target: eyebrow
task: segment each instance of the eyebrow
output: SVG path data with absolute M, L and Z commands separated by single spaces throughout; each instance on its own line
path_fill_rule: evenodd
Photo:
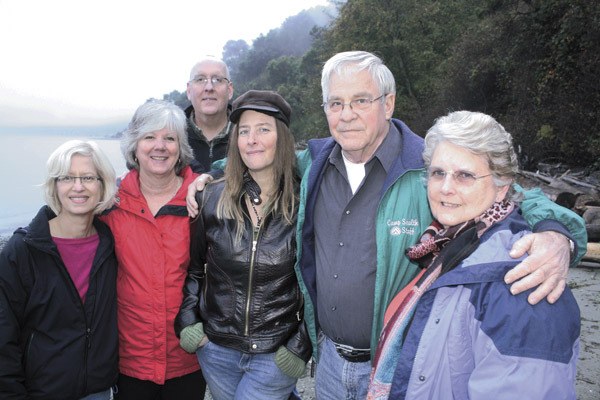
M 360 98 L 371 97 L 372 95 L 371 93 L 367 92 L 360 92 L 355 94 L 354 94 L 350 97 L 353 99 Z M 333 100 L 338 100 L 343 98 L 340 96 L 332 96 L 330 97 L 329 97 L 328 101 Z
M 271 127 L 275 126 L 275 124 L 268 122 L 262 122 L 255 125 L 260 127 L 264 126 L 268 126 Z M 248 127 L 254 124 L 242 124 L 244 125 L 239 125 L 239 128 L 246 127 Z

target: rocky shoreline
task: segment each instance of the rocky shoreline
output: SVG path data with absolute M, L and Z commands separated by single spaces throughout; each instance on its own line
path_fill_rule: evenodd
M 568 284 L 577 299 L 581 312 L 581 342 L 576 382 L 577 400 L 600 400 L 600 268 L 584 268 L 580 267 L 571 269 L 569 273 Z M 310 367 L 308 367 L 305 376 L 298 381 L 297 390 L 303 400 L 315 400 L 314 385 L 314 379 L 310 377 Z M 0 235 L 0 250 L 4 246 L 9 237 Z M 206 399 L 211 399 L 210 394 L 207 394 Z

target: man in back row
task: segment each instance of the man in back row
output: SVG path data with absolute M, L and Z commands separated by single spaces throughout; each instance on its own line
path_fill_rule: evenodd
M 226 157 L 227 147 L 232 125 L 228 118 L 230 110 L 229 102 L 232 98 L 234 90 L 228 67 L 223 61 L 213 57 L 206 57 L 195 64 L 191 70 L 186 92 L 191 105 L 186 108 L 188 141 L 193 150 L 195 160 L 191 165 L 193 170 L 198 173 L 210 171 L 212 162 Z

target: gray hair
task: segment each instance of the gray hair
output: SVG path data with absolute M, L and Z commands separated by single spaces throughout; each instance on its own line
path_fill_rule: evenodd
M 135 169 L 139 170 L 139 164 L 135 155 L 139 140 L 145 135 L 166 128 L 176 134 L 178 138 L 179 148 L 179 160 L 175 167 L 175 172 L 179 175 L 181 171 L 185 166 L 189 165 L 193 158 L 193 152 L 189 144 L 186 131 L 187 125 L 186 117 L 181 109 L 173 103 L 162 100 L 152 99 L 139 106 L 131 120 L 121 139 L 121 150 L 128 169 Z
M 396 84 L 392 73 L 380 58 L 368 52 L 362 51 L 350 51 L 336 54 L 327 61 L 324 66 L 322 72 L 321 84 L 322 88 L 323 102 L 327 102 L 329 95 L 329 87 L 331 75 L 335 73 L 340 76 L 346 76 L 352 73 L 357 73 L 364 70 L 368 70 L 373 80 L 377 85 L 380 90 L 381 94 L 395 94 L 396 90 Z
M 423 153 L 423 157 L 426 167 L 430 166 L 432 156 L 438 144 L 445 141 L 468 150 L 474 154 L 482 156 L 486 158 L 496 186 L 505 186 L 513 181 L 518 171 L 518 160 L 513 145 L 512 136 L 493 117 L 479 112 L 457 111 L 437 119 L 435 123 L 429 130 L 425 138 L 425 147 Z
M 117 188 L 116 183 L 116 175 L 113 167 L 108 158 L 94 141 L 71 140 L 64 143 L 55 150 L 50 156 L 46 163 L 47 173 L 43 186 L 45 200 L 48 206 L 58 215 L 62 209 L 62 205 L 59 199 L 56 184 L 56 179 L 60 176 L 68 175 L 73 156 L 78 155 L 90 157 L 99 177 L 101 178 L 102 192 L 99 202 L 94 209 L 94 214 L 98 214 L 112 206 Z
M 227 78 L 231 83 L 231 78 L 229 69 L 226 63 L 221 59 L 214 56 L 206 56 L 195 63 L 190 72 L 190 78 L 189 76 L 190 81 L 195 78 L 199 64 L 201 64 L 204 62 L 211 62 L 221 64 L 224 68 L 225 74 L 225 78 Z

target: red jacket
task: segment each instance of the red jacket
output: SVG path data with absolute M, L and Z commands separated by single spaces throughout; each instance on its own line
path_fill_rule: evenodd
M 184 352 L 180 347 L 174 329 L 174 321 L 182 300 L 182 290 L 189 262 L 190 226 L 185 204 L 186 189 L 196 176 L 187 166 L 181 174 L 185 181 L 173 199 L 153 216 L 140 190 L 138 170 L 131 170 L 121 183 L 117 196 L 117 204 L 103 218 L 113 232 L 118 263 L 117 286 L 120 372 L 128 376 L 161 384 L 166 380 L 198 371 L 199 365 L 195 355 Z

